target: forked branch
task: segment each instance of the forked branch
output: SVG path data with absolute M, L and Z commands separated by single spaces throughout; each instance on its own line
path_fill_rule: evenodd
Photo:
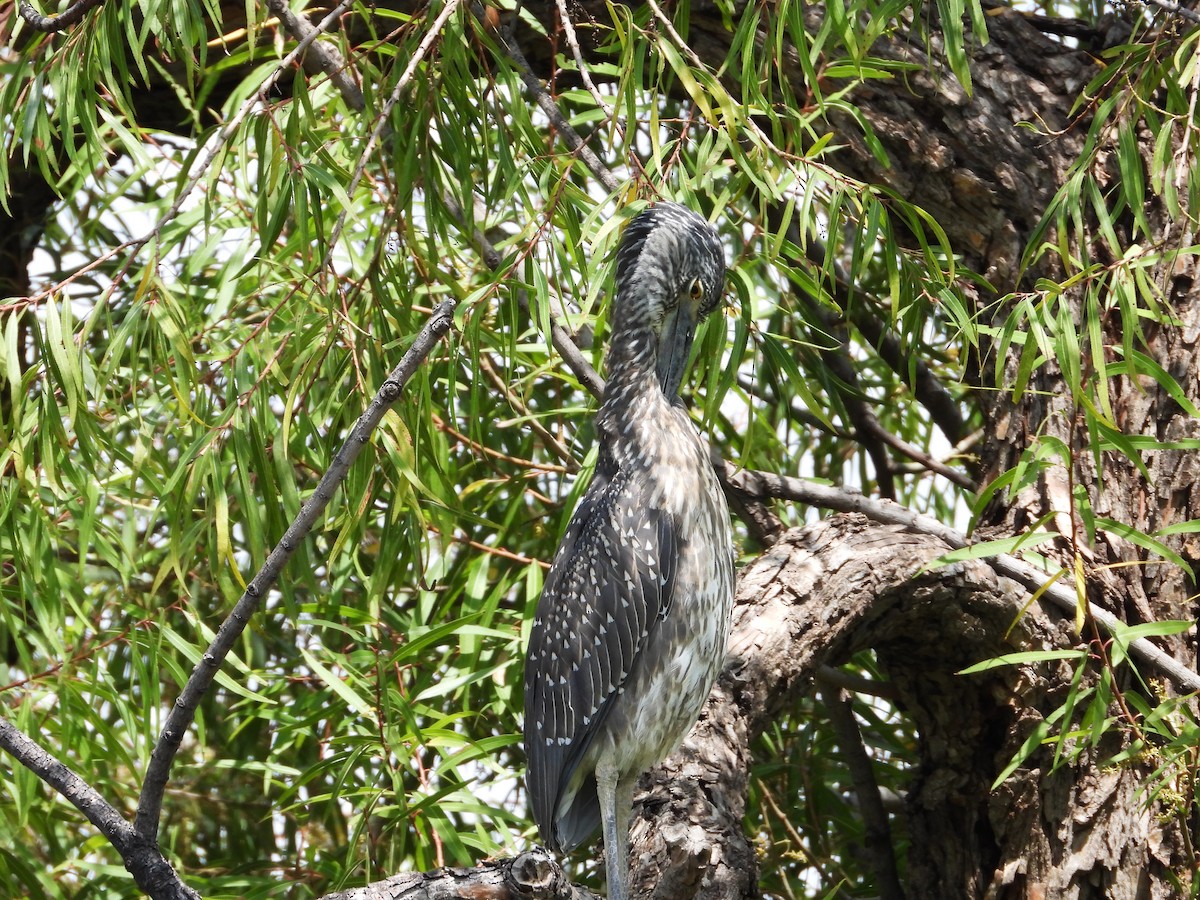
M 92 787 L 77 774 L 4 718 L 0 718 L 0 746 L 78 809 L 116 848 L 139 887 L 156 900 L 200 900 L 199 894 L 185 885 L 169 862 L 164 858 L 153 840 L 147 840 L 137 833 L 133 826 Z

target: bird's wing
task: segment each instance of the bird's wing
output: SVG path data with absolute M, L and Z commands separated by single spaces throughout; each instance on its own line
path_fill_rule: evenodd
M 544 840 L 556 849 L 567 849 L 587 837 L 591 829 L 582 823 L 561 833 L 555 826 L 561 800 L 653 628 L 670 605 L 674 583 L 678 539 L 672 515 L 650 506 L 637 482 L 618 471 L 609 476 L 599 470 L 571 521 L 545 583 L 529 645 L 525 673 L 525 743 L 528 762 L 527 784 L 535 817 Z M 577 823 L 590 821 L 597 814 L 586 808 L 574 812 Z M 595 804 L 593 789 L 572 803 Z

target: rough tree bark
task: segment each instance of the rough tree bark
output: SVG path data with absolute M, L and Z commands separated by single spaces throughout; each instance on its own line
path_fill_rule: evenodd
M 1038 721 L 1061 703 L 1071 670 L 1029 672 L 1017 692 L 968 705 L 953 680 L 943 684 L 959 702 L 929 703 L 944 694 L 923 683 L 931 676 L 910 654 L 881 654 L 921 730 L 924 773 L 908 803 L 914 837 L 909 881 L 916 896 L 1175 897 L 1168 875 L 1189 868 L 1185 839 L 1175 821 L 1160 822 L 1135 794 L 1155 765 L 1148 761 L 1110 772 L 1091 759 L 1050 775 L 1045 756 L 1018 770 L 989 800 L 988 785 Z M 1094 65 L 1088 55 L 1040 38 L 1023 18 L 1010 12 L 993 21 L 991 44 L 975 54 L 976 98 L 956 97 L 949 75 L 926 77 L 892 115 L 887 103 L 870 103 L 877 131 L 908 135 L 906 123 L 921 122 L 918 135 L 901 138 L 895 152 L 909 151 L 889 184 L 935 213 L 1001 294 L 1029 287 L 1042 272 L 1034 269 L 1018 284 L 1014 266 L 1035 222 L 1075 160 L 1088 124 L 1067 114 Z M 1097 512 L 1147 532 L 1200 514 L 1196 454 L 1179 451 L 1147 453 L 1150 482 L 1130 463 L 1106 455 L 1103 486 L 1082 444 L 1077 415 L 1060 372 L 1050 367 L 1016 405 L 982 370 L 976 375 L 983 389 L 985 479 L 1012 466 L 1038 434 L 1058 435 L 1074 451 L 1073 473 L 1052 469 L 1008 504 L 994 503 L 984 524 L 989 536 L 1020 533 L 1042 514 L 1065 509 L 1068 479 L 1087 492 Z M 1195 617 L 1194 587 L 1175 566 L 1144 565 L 1147 555 L 1130 543 L 1109 536 L 1088 550 L 1090 599 L 1131 623 Z M 1169 285 L 1168 297 L 1182 327 L 1158 329 L 1150 337 L 1150 355 L 1176 378 L 1192 401 L 1198 397 L 1196 348 L 1200 308 L 1194 269 L 1189 264 L 1155 280 Z M 1121 378 L 1114 386 L 1116 416 L 1126 432 L 1169 440 L 1197 436 L 1200 428 L 1158 384 L 1135 385 Z M 1184 246 L 1192 241 L 1160 209 L 1151 211 L 1163 245 Z M 1195 634 L 1168 642 L 1177 659 L 1195 668 Z M 929 787 L 950 775 L 963 786 L 953 796 L 931 797 Z M 1060 518 L 1062 557 L 1070 560 L 1073 524 Z M 978 848 L 962 855 L 962 835 L 976 835 Z M 957 762 L 937 752 L 943 740 L 956 751 Z M 1016 127 L 1019 121 L 1044 123 L 1037 133 Z M 1142 564 L 1106 570 L 1102 567 L 1122 561 Z M 1191 556 L 1182 540 L 1174 548 Z M 1060 647 L 1075 639 L 1062 633 Z M 1106 337 L 1119 345 L 1119 332 Z

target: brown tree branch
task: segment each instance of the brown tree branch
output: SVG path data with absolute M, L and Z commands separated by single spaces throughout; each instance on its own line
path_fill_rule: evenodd
M 793 420 L 797 421 L 812 429 L 842 440 L 854 442 L 858 440 L 856 432 L 839 428 L 827 424 L 808 409 L 798 397 L 792 397 L 789 402 L 789 414 Z M 739 374 L 736 382 L 747 394 L 764 403 L 777 402 L 774 398 L 764 395 L 763 386 L 747 375 Z
M 1192 10 L 1182 6 L 1169 0 L 1143 0 L 1149 5 L 1153 5 L 1173 14 L 1176 14 L 1194 23 L 1200 23 L 1200 15 Z
M 855 431 L 857 440 L 869 456 L 874 467 L 878 491 L 884 499 L 895 500 L 896 494 L 891 458 L 878 435 L 885 432 L 867 401 L 866 396 L 860 386 L 856 368 L 849 356 L 848 339 L 841 324 L 813 298 L 804 296 L 807 317 L 818 322 L 827 335 L 837 342 L 837 347 L 821 346 L 819 352 L 826 367 L 837 382 L 836 387 Z
M 557 104 L 544 88 L 527 61 L 509 25 L 505 23 L 500 32 L 501 44 L 516 68 L 530 96 L 549 119 L 551 125 L 563 139 L 572 152 L 578 156 L 601 184 L 611 194 L 616 194 L 621 188 L 621 183 L 588 146 L 562 113 Z
M 843 312 L 837 317 L 810 294 L 803 294 L 807 317 L 817 322 L 827 335 L 838 342 L 839 347 L 821 347 L 819 351 L 827 367 L 842 387 L 839 392 L 854 429 L 854 440 L 864 448 L 874 464 L 880 494 L 886 499 L 895 499 L 894 475 L 897 471 L 886 449 L 890 447 L 967 490 L 976 490 L 975 484 L 967 475 L 942 463 L 885 429 L 871 409 L 860 387 L 856 368 L 849 356 L 849 339 L 845 318 L 851 315 L 856 326 L 886 364 L 908 384 L 916 400 L 926 408 L 932 420 L 953 443 L 960 440 L 964 425 L 958 404 L 924 361 L 915 361 L 910 384 L 909 357 L 902 352 L 900 340 L 873 315 L 865 311 L 866 303 L 853 301 L 849 280 L 836 260 L 830 260 L 823 244 L 815 239 L 801 240 L 798 223 L 791 221 L 787 226 L 789 238 L 794 245 L 805 247 L 806 256 L 820 271 L 832 266 L 834 299 Z M 778 208 L 770 213 L 774 228 L 784 227 Z
M 918 464 L 914 467 L 918 472 L 922 469 L 938 474 L 960 487 L 972 493 L 978 491 L 979 485 L 965 473 L 934 458 L 917 447 L 905 441 L 887 430 L 876 419 L 871 423 L 866 423 L 877 439 Z M 902 471 L 897 466 L 893 465 L 892 472 Z
M 366 107 L 362 92 L 354 78 L 348 72 L 346 62 L 335 45 L 317 40 L 322 32 L 306 19 L 296 15 L 285 0 L 266 0 L 268 8 L 291 37 L 308 48 L 300 59 L 305 70 L 310 75 L 325 74 L 339 91 L 348 107 L 356 111 L 361 111 Z
M 896 503 L 871 499 L 859 493 L 786 476 L 751 470 L 740 470 L 729 474 L 729 479 L 737 488 L 753 496 L 789 499 L 836 511 L 862 514 L 881 524 L 898 525 L 920 531 L 944 541 L 949 549 L 963 549 L 971 543 L 965 535 L 931 517 L 916 513 Z M 1068 615 L 1075 617 L 1078 603 L 1075 591 L 1056 581 L 1059 573 L 1041 569 L 1008 554 L 995 554 L 987 557 L 990 564 L 999 574 L 1019 582 L 1031 591 L 1039 591 Z M 1159 670 L 1182 692 L 1200 692 L 1200 675 L 1187 668 L 1147 639 L 1137 638 L 1129 642 L 1129 655 Z M 1124 626 L 1116 616 L 1093 603 L 1088 603 L 1088 612 L 1110 635 Z
M 563 468 L 570 473 L 577 473 L 581 466 L 568 447 L 561 442 L 558 437 L 532 415 L 522 399 L 516 395 L 486 354 L 480 354 L 479 359 L 479 368 L 486 378 L 506 397 L 510 406 L 525 418 L 523 424 L 540 437 L 548 449 L 563 462 Z
M 610 121 L 616 118 L 616 112 L 605 100 L 599 92 L 588 70 L 567 5 L 566 0 L 555 0 L 561 26 L 577 66 L 581 79 L 599 108 L 603 110 Z
M 710 456 L 715 471 L 733 513 L 746 524 L 750 534 L 762 547 L 770 547 L 784 534 L 785 527 L 782 521 L 769 504 L 741 489 L 729 475 L 736 471 L 735 467 L 725 461 L 715 449 L 710 447 Z
M 874 305 L 861 300 L 854 303 L 852 293 L 864 293 L 856 288 L 852 291 L 849 278 L 836 260 L 828 260 L 827 248 L 819 241 L 811 237 L 803 243 L 807 259 L 823 272 L 831 262 L 833 276 L 832 295 L 835 302 L 892 371 L 907 382 L 911 374 L 911 389 L 915 398 L 929 413 L 931 418 L 952 444 L 961 440 L 965 427 L 960 406 L 941 381 L 923 360 L 912 360 L 903 350 L 900 340 L 873 312 Z M 796 223 L 792 222 L 788 229 L 797 229 Z M 793 236 L 799 238 L 798 231 Z
M 823 684 L 841 688 L 849 692 L 882 698 L 891 701 L 895 701 L 898 695 L 894 685 L 888 682 L 866 677 L 860 674 L 829 666 L 821 666 L 817 672 L 817 676 Z
M 976 482 L 964 473 L 942 463 L 885 429 L 866 402 L 859 387 L 856 368 L 849 359 L 846 317 L 850 319 L 887 365 L 908 384 L 910 359 L 902 352 L 900 340 L 867 310 L 866 302 L 853 302 L 848 278 L 836 261 L 829 260 L 825 247 L 816 239 L 801 242 L 797 224 L 793 221 L 788 226 L 790 239 L 798 246 L 803 243 L 808 260 L 823 271 L 832 262 L 833 297 L 843 312 L 841 319 L 822 306 L 815 297 L 805 295 L 807 316 L 818 322 L 826 333 L 840 344 L 839 348 L 821 348 L 820 353 L 832 373 L 845 387 L 841 394 L 854 428 L 854 439 L 865 448 L 875 467 L 881 495 L 886 499 L 894 499 L 893 475 L 897 471 L 884 447 L 888 446 L 966 490 L 977 490 Z M 925 407 L 933 421 L 952 442 L 959 442 L 965 427 L 959 405 L 925 362 L 915 361 L 910 387 L 916 400 Z

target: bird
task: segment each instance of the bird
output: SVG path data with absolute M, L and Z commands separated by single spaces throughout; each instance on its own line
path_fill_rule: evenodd
M 693 727 L 723 663 L 730 628 L 734 583 L 734 550 L 728 508 L 704 442 L 679 395 L 698 323 L 722 303 L 726 263 L 717 233 L 707 220 L 679 203 L 657 202 L 634 216 L 622 232 L 616 253 L 605 393 L 594 421 L 599 450 L 592 478 L 571 518 L 546 577 L 534 617 L 524 670 L 524 743 L 527 759 L 526 789 L 542 841 L 556 853 L 568 853 L 602 829 L 609 900 L 629 899 L 628 837 L 634 787 L 640 775 L 671 753 Z

